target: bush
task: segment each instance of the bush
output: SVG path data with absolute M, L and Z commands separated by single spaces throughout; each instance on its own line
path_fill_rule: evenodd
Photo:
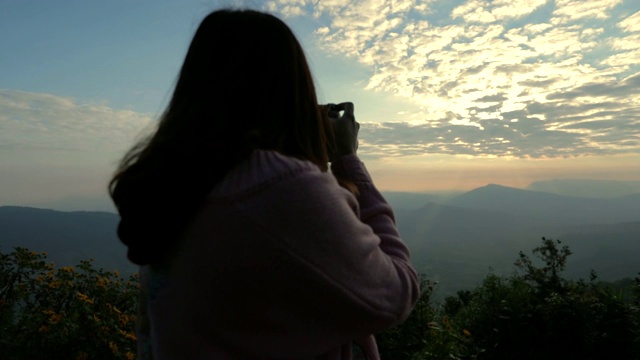
M 124 280 L 117 271 L 112 272 L 93 268 L 92 260 L 80 262 L 76 267 L 56 267 L 46 261 L 46 254 L 34 252 L 18 246 L 11 254 L 0 254 L 0 352 L 4 359 L 134 359 L 136 346 L 135 327 L 135 318 L 139 289 L 136 276 Z
M 437 284 L 428 280 L 422 275 L 420 282 L 422 292 L 414 309 L 405 322 L 376 335 L 379 351 L 382 359 L 392 359 L 397 360 L 426 358 L 431 359 L 458 359 L 469 358 L 469 354 L 475 353 L 475 346 L 471 340 L 471 333 L 466 329 L 457 325 L 431 301 L 432 294 Z
M 504 278 L 491 274 L 484 280 L 483 284 L 466 297 L 466 305 L 458 307 L 449 305 L 449 310 L 457 325 L 468 329 L 474 336 L 474 343 L 481 351 L 481 359 L 637 359 L 640 352 L 640 345 L 638 341 L 640 318 L 638 307 L 630 304 L 612 289 L 597 281 L 597 275 L 593 273 L 590 281 L 569 281 L 560 276 L 570 252 L 566 246 L 559 248 L 561 242 L 543 238 L 542 245 L 532 251 L 542 262 L 543 266 L 536 266 L 530 258 L 522 253 L 516 263 L 519 273 Z M 461 303 L 461 299 L 446 299 L 449 304 Z
M 431 303 L 435 284 L 421 277 L 422 293 L 414 310 L 404 323 L 376 335 L 381 358 L 394 360 L 451 359 L 638 359 L 640 352 L 640 278 L 636 279 L 627 293 L 598 281 L 594 272 L 589 281 L 570 281 L 561 277 L 570 250 L 559 241 L 543 238 L 541 246 L 532 250 L 538 261 L 521 253 L 515 264 L 517 271 L 511 276 L 488 275 L 477 289 L 457 292 L 457 296 L 447 298 L 442 306 Z M 46 260 L 46 255 L 18 247 L 10 254 L 0 253 L 0 352 L 2 359 L 134 359 L 136 346 L 135 319 L 139 293 L 138 281 L 135 276 L 125 279 L 117 273 L 94 268 L 91 261 L 82 261 L 77 266 L 57 268 Z

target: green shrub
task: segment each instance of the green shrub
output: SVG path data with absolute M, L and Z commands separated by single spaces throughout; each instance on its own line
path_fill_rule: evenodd
M 94 268 L 91 261 L 83 261 L 77 266 L 55 268 L 53 264 L 46 261 L 46 254 L 34 252 L 18 246 L 11 254 L 0 254 L 0 354 L 6 359 L 135 359 L 136 338 L 134 330 L 138 291 L 138 280 L 133 276 L 125 280 L 118 273 Z

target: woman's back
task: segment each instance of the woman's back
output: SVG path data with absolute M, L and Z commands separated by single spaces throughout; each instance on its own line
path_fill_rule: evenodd
M 374 186 L 362 162 L 356 157 L 358 125 L 351 102 L 321 107 L 317 102 L 313 82 L 302 49 L 289 28 L 273 16 L 253 11 L 222 11 L 209 14 L 198 28 L 185 59 L 172 99 L 153 136 L 137 145 L 125 156 L 109 188 L 121 217 L 118 234 L 127 247 L 130 260 L 141 266 L 142 297 L 137 329 L 140 359 L 351 359 L 352 345 L 357 344 L 370 360 L 379 358 L 372 334 L 405 319 L 418 297 L 418 278 L 410 263 L 409 254 L 395 227 L 392 210 Z
M 415 275 L 408 262 L 408 252 L 394 230 L 391 210 L 380 198 L 375 188 L 363 186 L 362 198 L 369 198 L 362 210 L 367 213 L 369 225 L 362 223 L 358 217 L 358 203 L 353 195 L 340 187 L 331 175 L 320 171 L 314 164 L 269 151 L 255 151 L 251 157 L 229 173 L 212 191 L 204 207 L 189 226 L 180 247 L 169 264 L 146 270 L 159 286 L 149 304 L 155 357 L 166 358 L 194 357 L 199 358 L 270 358 L 310 358 L 333 351 L 332 355 L 346 353 L 351 340 L 369 343 L 368 335 L 398 322 L 407 316 L 418 290 L 415 284 Z M 364 177 L 359 159 L 343 158 L 341 165 Z M 388 232 L 382 237 L 375 234 L 373 228 Z M 381 250 L 380 244 L 395 255 L 390 257 Z M 365 185 L 368 177 L 357 180 Z

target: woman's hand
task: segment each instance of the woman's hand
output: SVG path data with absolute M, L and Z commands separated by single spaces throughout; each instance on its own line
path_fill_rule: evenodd
M 330 149 L 329 160 L 333 161 L 339 157 L 356 153 L 358 146 L 358 141 L 357 137 L 360 126 L 355 120 L 353 103 L 347 102 L 336 104 L 327 104 L 327 114 L 329 122 L 332 128 L 335 142 L 334 148 Z

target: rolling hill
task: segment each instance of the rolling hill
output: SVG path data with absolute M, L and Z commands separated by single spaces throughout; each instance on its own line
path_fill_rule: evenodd
M 596 270 L 603 280 L 611 281 L 636 275 L 640 269 L 640 194 L 608 199 L 581 198 L 505 187 L 497 185 L 489 185 L 455 196 L 402 193 L 385 193 L 394 206 L 399 231 L 412 252 L 412 259 L 418 271 L 440 282 L 438 293 L 442 297 L 464 288 L 474 288 L 490 270 L 505 275 L 514 270 L 513 263 L 521 250 L 527 253 L 539 244 L 541 237 L 560 239 L 571 248 L 574 254 L 569 258 L 567 276 L 587 278 L 591 269 Z M 117 215 L 112 213 L 80 211 L 68 212 L 33 208 L 0 206 L 0 251 L 9 252 L 13 246 L 23 246 L 38 251 L 47 251 L 50 259 L 61 265 L 75 265 L 82 259 L 94 258 L 97 266 L 129 273 L 137 270 L 126 258 L 126 247 L 116 238 Z

